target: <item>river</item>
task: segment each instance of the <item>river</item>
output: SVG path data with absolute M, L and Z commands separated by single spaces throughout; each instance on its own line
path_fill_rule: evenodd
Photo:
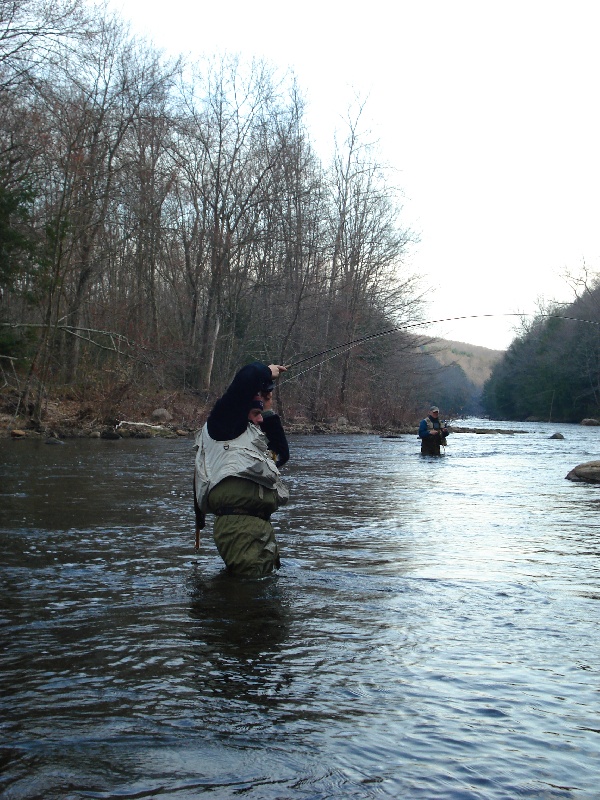
M 600 487 L 566 481 L 565 474 L 578 463 L 600 458 L 600 428 L 538 423 L 501 423 L 528 433 L 511 435 L 454 434 L 443 458 L 420 457 L 416 436 L 387 439 L 371 436 L 292 436 L 292 459 L 283 472 L 292 500 L 275 518 L 283 569 L 262 581 L 234 580 L 225 574 L 208 530 L 195 554 L 190 488 L 193 458 L 191 440 L 69 440 L 55 447 L 37 441 L 0 441 L 0 502 L 2 679 L 0 764 L 0 791 L 6 800 L 79 800 L 83 798 L 248 798 L 252 800 L 315 800 L 319 798 L 420 798 L 431 799 L 598 798 L 600 778 Z M 501 426 L 470 419 L 462 424 Z

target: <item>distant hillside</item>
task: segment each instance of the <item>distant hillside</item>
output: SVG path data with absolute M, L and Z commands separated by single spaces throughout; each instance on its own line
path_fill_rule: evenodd
M 433 356 L 441 366 L 449 366 L 457 363 L 462 369 L 467 377 L 477 388 L 481 389 L 486 381 L 490 376 L 493 366 L 503 357 L 505 351 L 491 349 L 466 343 L 440 339 L 428 344 L 424 345 L 423 350 Z
M 428 402 L 432 402 L 444 409 L 443 413 L 456 417 L 483 414 L 482 391 L 484 384 L 489 377 L 495 364 L 502 358 L 504 351 L 496 350 L 461 342 L 423 339 L 421 346 L 424 359 L 422 363 L 423 374 L 428 376 Z

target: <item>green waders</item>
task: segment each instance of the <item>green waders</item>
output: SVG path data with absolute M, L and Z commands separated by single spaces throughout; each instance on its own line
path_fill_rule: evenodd
M 274 536 L 273 528 L 269 520 L 271 514 L 277 510 L 278 505 L 276 492 L 250 480 L 234 477 L 228 477 L 218 483 L 210 492 L 208 498 L 208 509 L 216 516 L 213 532 L 215 543 L 222 558 L 231 572 L 236 575 L 255 578 L 264 576 L 280 565 L 278 546 Z
M 421 440 L 421 455 L 441 455 L 441 445 L 439 437 L 431 437 L 431 436 Z

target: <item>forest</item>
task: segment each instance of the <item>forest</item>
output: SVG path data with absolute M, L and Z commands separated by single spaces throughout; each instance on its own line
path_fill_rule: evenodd
M 576 298 L 573 303 L 553 306 L 541 311 L 535 319 L 522 323 L 522 330 L 493 369 L 490 377 L 484 386 L 482 401 L 485 411 L 495 419 L 579 422 L 584 418 L 600 419 L 600 278 L 584 268 L 572 283 Z
M 166 390 L 186 392 L 204 404 L 222 390 L 240 365 L 254 359 L 303 366 L 290 371 L 278 400 L 281 413 L 319 419 L 341 413 L 352 419 L 400 422 L 422 405 L 429 375 L 415 334 L 423 319 L 422 288 L 406 265 L 407 250 L 416 237 L 401 224 L 401 193 L 360 124 L 360 107 L 348 116 L 344 138 L 334 144 L 327 164 L 317 156 L 304 120 L 304 98 L 292 74 L 281 74 L 264 62 L 243 63 L 233 55 L 191 63 L 167 58 L 131 33 L 118 17 L 75 0 L 2 0 L 0 25 L 0 361 L 5 392 L 11 389 L 13 408 L 40 422 L 49 396 L 65 395 L 90 402 Z M 344 347 L 364 337 L 364 345 Z

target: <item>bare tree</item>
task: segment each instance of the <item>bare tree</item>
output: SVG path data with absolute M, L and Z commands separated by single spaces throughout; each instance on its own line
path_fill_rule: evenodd
M 123 146 L 126 135 L 142 114 L 150 115 L 154 100 L 163 93 L 167 76 L 157 54 L 130 40 L 121 25 L 113 19 L 106 19 L 97 36 L 64 65 L 64 82 L 47 83 L 39 89 L 45 108 L 53 123 L 56 152 L 53 181 L 57 191 L 57 202 L 54 215 L 54 238 L 61 246 L 55 250 L 54 273 L 59 280 L 65 305 L 62 312 L 67 323 L 75 329 L 81 324 L 83 306 L 93 281 L 102 270 L 102 251 L 97 246 L 113 196 L 118 173 L 123 169 Z M 68 340 L 65 360 L 67 381 L 72 380 L 76 373 L 80 350 L 80 338 L 73 337 Z
M 223 319 L 224 302 L 227 289 L 238 276 L 241 265 L 247 263 L 241 255 L 241 249 L 249 247 L 255 227 L 249 220 L 257 215 L 259 196 L 281 156 L 281 150 L 272 136 L 273 127 L 272 120 L 277 116 L 279 99 L 272 73 L 263 62 L 253 62 L 247 71 L 242 70 L 237 60 L 224 59 L 210 65 L 203 85 L 198 75 L 194 92 L 185 91 L 196 149 L 204 155 L 197 160 L 204 172 L 192 182 L 202 191 L 201 204 L 205 209 L 206 228 L 202 235 L 206 237 L 208 252 L 207 282 L 199 345 L 200 387 L 207 392 L 210 388 L 215 353 Z M 198 97 L 198 86 L 203 92 Z
M 360 122 L 365 104 L 360 104 L 356 113 L 348 115 L 346 141 L 337 147 L 329 175 L 329 239 L 331 253 L 326 292 L 320 295 L 328 299 L 323 313 L 322 340 L 332 346 L 357 339 L 362 334 L 368 334 L 385 318 L 398 321 L 416 312 L 419 305 L 414 276 L 407 274 L 402 261 L 413 235 L 398 224 L 401 209 L 395 189 L 388 182 L 385 169 L 377 160 L 375 147 L 360 130 Z M 346 411 L 351 362 L 357 360 L 360 350 L 350 347 L 341 355 L 337 374 L 338 402 Z M 315 418 L 323 414 L 319 407 L 325 370 L 331 370 L 334 366 L 326 362 L 319 370 L 311 402 L 311 413 Z
M 26 79 L 30 80 L 39 67 L 52 60 L 57 49 L 76 39 L 85 39 L 91 32 L 91 16 L 82 0 L 0 0 L 0 90 L 14 89 Z

